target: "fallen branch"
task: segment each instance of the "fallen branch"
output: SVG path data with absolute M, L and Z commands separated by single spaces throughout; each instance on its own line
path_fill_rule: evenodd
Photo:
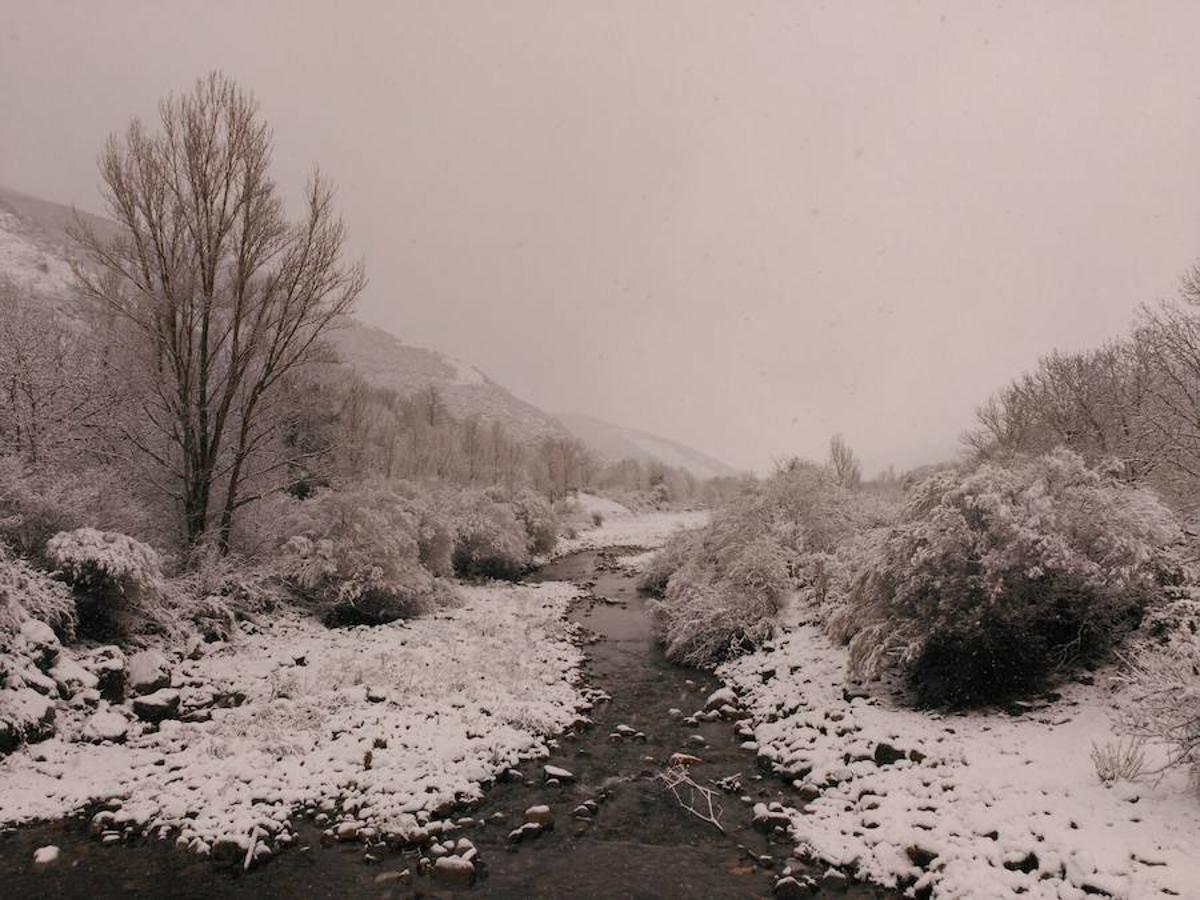
M 663 782 L 682 808 L 705 822 L 710 823 L 724 834 L 724 829 L 719 820 L 723 811 L 718 794 L 715 790 L 700 785 L 691 778 L 685 766 L 669 766 L 656 777 Z

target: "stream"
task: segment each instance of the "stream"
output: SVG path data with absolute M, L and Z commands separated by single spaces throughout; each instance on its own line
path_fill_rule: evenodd
M 593 726 L 562 736 L 549 759 L 527 761 L 518 777 L 499 780 L 478 803 L 451 816 L 471 819 L 453 836 L 468 837 L 479 850 L 479 875 L 473 888 L 457 892 L 440 889 L 423 874 L 401 879 L 401 870 L 418 871 L 417 851 L 386 850 L 376 865 L 365 865 L 363 847 L 353 844 L 322 844 L 319 829 L 302 822 L 297 829 L 307 849 L 291 849 L 247 873 L 178 851 L 172 841 L 145 840 L 133 847 L 104 848 L 88 837 L 86 817 L 26 827 L 0 835 L 0 896 L 21 897 L 171 896 L 176 897 L 340 897 L 479 896 L 513 898 L 580 898 L 769 897 L 790 856 L 792 842 L 780 834 L 764 834 L 752 826 L 751 802 L 790 801 L 783 781 L 759 773 L 754 754 L 743 749 L 730 721 L 718 719 L 689 726 L 680 718 L 703 708 L 707 697 L 720 686 L 712 674 L 668 663 L 656 641 L 646 600 L 638 595 L 635 576 L 615 565 L 613 551 L 584 551 L 552 562 L 528 579 L 570 581 L 589 587 L 591 595 L 573 605 L 570 617 L 587 632 L 585 683 L 612 696 L 592 711 Z M 721 829 L 683 808 L 659 776 L 673 753 L 689 753 L 703 760 L 689 768 L 693 782 L 716 791 Z M 523 822 L 526 808 L 548 805 L 555 824 L 538 835 L 513 844 L 509 833 Z M 71 863 L 35 873 L 30 862 L 36 847 L 56 843 Z M 560 766 L 574 777 L 557 786 L 544 784 L 543 765 Z M 892 895 L 863 885 L 837 890 L 839 896 L 876 897 Z M 731 792 L 718 789 L 714 782 L 732 777 L 742 785 Z M 594 804 L 595 814 L 574 813 L 584 803 Z

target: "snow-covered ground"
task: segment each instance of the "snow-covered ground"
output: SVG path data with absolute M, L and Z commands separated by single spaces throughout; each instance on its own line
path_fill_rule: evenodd
M 707 524 L 709 516 L 708 510 L 688 511 L 655 511 L 635 513 L 616 501 L 580 492 L 576 497 L 588 518 L 594 513 L 602 516 L 602 525 L 579 531 L 575 538 L 561 538 L 554 551 L 555 558 L 579 551 L 621 546 L 651 549 L 662 546 L 676 531 L 700 528 Z
M 183 843 L 202 853 L 219 844 L 262 853 L 272 839 L 287 844 L 291 815 L 316 808 L 359 827 L 407 834 L 429 812 L 458 800 L 480 797 L 482 783 L 526 758 L 546 755 L 548 737 L 570 725 L 588 705 L 577 686 L 580 657 L 565 610 L 577 589 L 565 583 L 463 588 L 463 605 L 425 618 L 378 627 L 331 630 L 299 617 L 285 617 L 245 632 L 226 643 L 209 644 L 170 665 L 182 719 L 151 726 L 137 720 L 130 703 L 110 706 L 85 689 L 57 703 L 57 736 L 19 749 L 0 762 L 0 824 L 59 817 L 99 800 L 119 800 L 100 827 L 115 831 L 171 828 Z
M 884 885 L 932 886 L 936 897 L 1083 898 L 1088 892 L 1128 898 L 1172 895 L 1200 898 L 1200 800 L 1183 774 L 1105 787 L 1097 778 L 1090 756 L 1093 743 L 1102 746 L 1114 738 L 1111 717 L 1120 698 L 1116 682 L 1099 675 L 1093 685 L 1074 683 L 1061 689 L 1061 699 L 1039 703 L 1014 718 L 1002 713 L 940 716 L 900 707 L 881 696 L 863 697 L 844 692 L 845 653 L 812 625 L 794 625 L 769 648 L 731 662 L 718 670 L 753 718 L 752 746 L 795 781 L 805 804 L 786 810 L 799 856 L 815 857 L 848 873 Z

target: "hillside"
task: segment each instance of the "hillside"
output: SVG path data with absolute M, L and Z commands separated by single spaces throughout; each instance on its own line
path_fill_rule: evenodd
M 486 422 L 500 421 L 512 435 L 521 441 L 534 441 L 547 437 L 567 436 L 567 432 L 557 420 L 536 407 L 514 396 L 506 389 L 469 364 L 434 350 L 408 345 L 387 331 L 355 321 L 333 334 L 332 341 L 340 356 L 371 384 L 392 389 L 407 397 L 432 385 L 437 389 L 449 413 L 460 419 L 476 415 Z
M 650 433 L 620 426 L 595 418 L 579 414 L 557 413 L 557 418 L 578 439 L 603 458 L 612 461 L 624 458 L 634 458 L 647 461 L 654 460 L 668 465 L 686 469 L 699 478 L 738 475 L 737 470 L 707 454 L 678 442 Z
M 476 414 L 486 422 L 500 421 L 518 440 L 533 441 L 549 436 L 566 436 L 567 432 L 553 417 L 516 397 L 470 365 L 433 350 L 409 346 L 387 332 L 355 321 L 333 335 L 333 342 L 343 360 L 373 384 L 409 395 L 434 384 L 450 414 L 462 419 Z M 76 301 L 70 261 L 72 243 L 67 230 L 76 217 L 73 208 L 0 187 L 0 278 L 10 282 L 20 294 L 56 305 L 68 316 Z M 86 222 L 103 233 L 117 228 L 110 220 L 83 212 Z

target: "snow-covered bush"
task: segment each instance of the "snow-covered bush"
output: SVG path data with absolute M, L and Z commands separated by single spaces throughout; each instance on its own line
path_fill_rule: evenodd
M 513 581 L 518 580 L 530 563 L 529 537 L 511 504 L 494 501 L 484 494 L 471 494 L 460 509 L 456 526 L 457 535 L 453 558 L 454 571 L 462 577 L 481 578 L 494 578 Z
M 1124 730 L 1141 738 L 1168 746 L 1168 765 L 1189 768 L 1200 784 L 1200 599 L 1194 589 L 1175 590 L 1172 600 L 1148 614 L 1128 655 L 1127 680 L 1131 689 L 1132 700 L 1121 718 Z
M 530 554 L 536 556 L 544 556 L 553 550 L 557 542 L 559 527 L 559 522 L 552 506 L 543 496 L 527 489 L 522 489 L 514 493 L 510 499 L 492 491 L 494 499 L 510 502 L 518 519 L 525 531 L 527 548 Z
M 193 560 L 193 564 L 187 573 L 168 582 L 164 596 L 168 605 L 175 611 L 173 619 L 180 623 L 190 623 L 207 639 L 228 639 L 237 621 L 271 610 L 282 600 L 281 590 L 273 575 L 267 568 L 233 556 L 223 556 L 211 550 Z
M 445 600 L 445 592 L 421 564 L 418 539 L 419 521 L 410 501 L 383 481 L 373 481 L 340 491 L 326 491 L 296 504 L 295 511 L 282 526 L 286 538 L 277 557 L 277 568 L 282 578 L 303 596 L 314 602 L 323 620 L 331 625 L 375 624 L 415 615 Z
M 655 609 L 671 658 L 701 665 L 710 665 L 733 653 L 752 648 L 771 633 L 776 616 L 793 596 L 811 606 L 815 615 L 826 600 L 837 549 L 860 532 L 885 520 L 892 513 L 887 503 L 837 485 L 823 467 L 797 462 L 784 466 L 755 491 L 738 498 L 715 513 L 709 526 L 694 536 L 669 545 L 653 564 L 645 586 L 654 591 L 665 576 L 666 583 Z
M 874 677 L 893 667 L 909 675 L 922 703 L 958 705 L 997 700 L 1033 689 L 1055 670 L 1100 660 L 1137 625 L 1145 609 L 1162 595 L 1163 585 L 1179 575 L 1172 548 L 1180 533 L 1175 518 L 1154 495 L 1086 465 L 1079 455 L 1062 450 L 1040 456 L 935 474 L 913 488 L 899 523 L 880 539 L 854 579 L 845 604 L 829 621 L 830 634 L 849 641 L 851 671 L 857 677 Z
M 13 638 L 27 621 L 34 620 L 47 624 L 63 637 L 72 635 L 75 617 L 75 603 L 67 586 L 12 555 L 0 543 L 0 652 L 7 653 Z
M 671 536 L 663 547 L 651 558 L 638 582 L 639 590 L 652 597 L 661 598 L 665 595 L 669 579 L 684 565 L 691 551 L 695 535 L 687 531 L 682 531 Z
M 80 633 L 89 637 L 108 639 L 127 631 L 133 619 L 140 616 L 153 621 L 157 619 L 156 606 L 162 592 L 163 580 L 159 555 L 153 548 L 126 535 L 85 527 L 56 534 L 46 542 L 45 555 L 57 571 L 76 591 Z

